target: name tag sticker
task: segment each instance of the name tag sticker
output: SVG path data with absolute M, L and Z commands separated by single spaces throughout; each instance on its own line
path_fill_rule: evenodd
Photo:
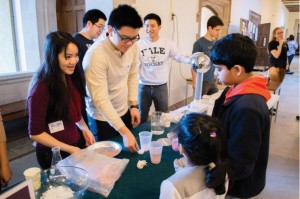
M 62 120 L 59 121 L 51 123 L 48 124 L 49 129 L 51 133 L 56 133 L 56 132 L 64 130 L 64 126 Z

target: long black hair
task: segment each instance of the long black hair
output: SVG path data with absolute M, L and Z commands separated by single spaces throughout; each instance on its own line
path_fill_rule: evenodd
M 61 69 L 60 70 L 58 57 L 59 53 L 64 52 L 66 57 L 66 51 L 69 44 L 72 43 L 76 45 L 79 50 L 78 44 L 70 34 L 65 32 L 60 31 L 56 31 L 48 34 L 46 37 L 44 45 L 44 59 L 42 64 L 38 70 L 35 74 L 30 84 L 29 91 L 36 86 L 39 82 L 43 82 L 47 86 L 48 90 L 49 98 L 49 102 L 47 116 L 46 120 L 48 121 L 54 119 L 66 119 L 69 112 L 69 93 L 68 88 L 64 81 Z M 86 96 L 86 92 L 84 87 L 80 69 L 77 62 L 74 72 L 71 76 L 72 82 L 79 92 L 81 97 L 82 103 L 84 103 L 84 97 Z
M 222 150 L 221 145 L 220 124 L 219 120 L 213 118 L 209 116 L 199 113 L 191 113 L 184 116 L 179 122 L 175 130 L 178 136 L 178 141 L 182 146 L 185 152 L 185 154 L 193 165 L 206 165 L 205 171 L 206 175 L 205 179 L 206 187 L 214 189 L 217 195 L 223 195 L 226 191 L 225 185 L 226 169 L 226 164 L 222 162 L 221 152 Z M 212 162 L 215 166 L 211 167 Z

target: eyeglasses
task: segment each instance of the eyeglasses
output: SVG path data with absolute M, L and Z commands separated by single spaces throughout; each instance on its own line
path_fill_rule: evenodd
M 278 32 L 275 34 L 283 34 L 283 32 Z
M 115 28 L 112 29 L 117 33 L 117 34 L 121 41 L 122 42 L 126 44 L 129 42 L 133 42 L 131 43 L 137 42 L 140 38 L 139 34 L 134 38 L 126 38 L 128 37 L 125 38 L 121 36 Z
M 99 28 L 100 31 L 103 31 L 105 27 L 106 26 L 94 24 L 95 26 Z

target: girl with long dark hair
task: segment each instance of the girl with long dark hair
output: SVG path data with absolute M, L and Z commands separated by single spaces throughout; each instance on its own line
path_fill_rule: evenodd
M 95 140 L 87 125 L 82 118 L 81 111 L 81 104 L 84 103 L 84 99 L 86 92 L 81 79 L 82 77 L 78 66 L 79 56 L 78 46 L 76 42 L 70 34 L 59 31 L 49 33 L 46 37 L 44 49 L 44 60 L 38 71 L 34 76 L 29 87 L 29 92 L 27 100 L 27 106 L 29 117 L 28 129 L 31 138 L 36 141 L 36 151 L 37 159 L 42 169 L 50 168 L 52 156 L 51 148 L 57 146 L 61 148 L 61 154 L 63 158 L 74 152 L 75 152 L 88 145 L 93 144 Z M 82 132 L 78 131 L 77 126 Z

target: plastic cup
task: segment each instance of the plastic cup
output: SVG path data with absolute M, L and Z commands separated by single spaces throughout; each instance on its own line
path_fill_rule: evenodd
M 172 148 L 174 151 L 179 151 L 178 144 L 178 137 L 175 136 L 171 138 Z
M 162 144 L 156 141 L 152 141 L 149 145 L 150 155 L 151 162 L 154 164 L 159 164 L 161 162 L 162 150 L 163 147 Z
M 151 114 L 151 132 L 155 135 L 159 135 L 163 134 L 164 130 L 164 120 L 162 112 L 158 111 L 156 111 Z
M 147 131 L 143 131 L 139 133 L 140 144 L 141 148 L 144 152 L 149 151 L 149 143 L 151 142 L 152 138 L 152 133 Z
M 23 174 L 24 175 L 26 180 L 32 180 L 32 182 L 34 190 L 38 190 L 41 186 L 41 169 L 37 167 L 31 167 L 33 168 L 29 168 L 24 171 Z

